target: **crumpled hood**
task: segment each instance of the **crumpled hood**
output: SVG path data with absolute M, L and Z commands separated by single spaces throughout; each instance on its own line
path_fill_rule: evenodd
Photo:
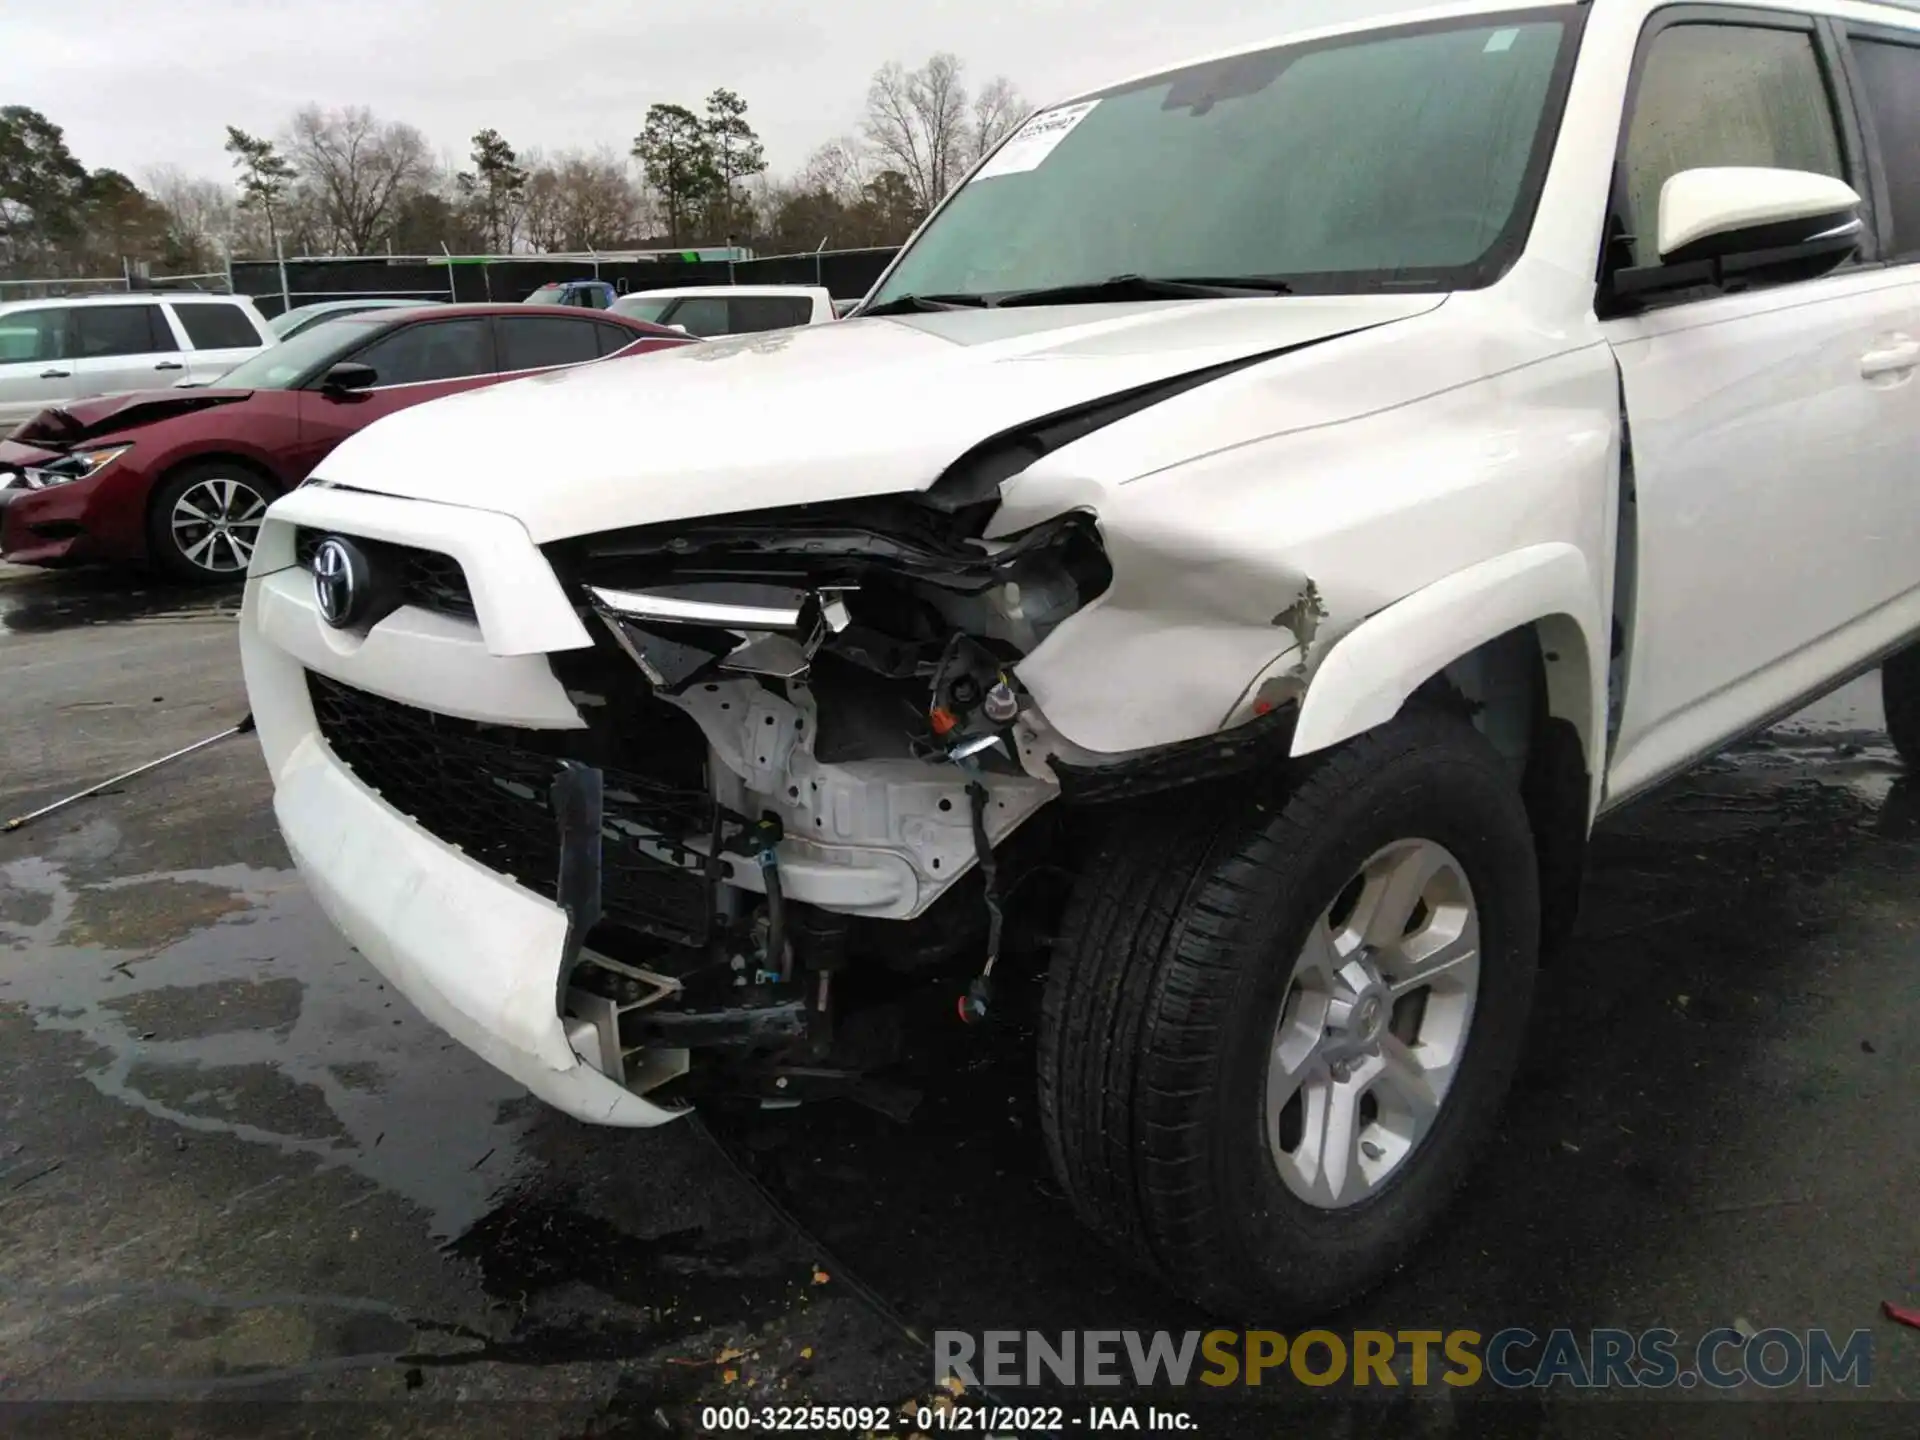
M 433 401 L 384 418 L 343 442 L 315 473 L 318 480 L 358 489 L 504 512 L 522 520 L 537 543 L 622 527 L 926 488 L 971 447 L 1012 427 L 1140 387 L 1233 361 L 1271 354 L 1418 315 L 1439 306 L 1444 295 L 1283 297 L 1196 302 L 977 310 L 838 322 L 688 346 L 553 373 Z
M 195 411 L 248 400 L 253 390 L 197 388 L 138 391 L 57 405 L 38 412 L 14 430 L 10 438 L 17 441 L 63 449 L 82 442 Z

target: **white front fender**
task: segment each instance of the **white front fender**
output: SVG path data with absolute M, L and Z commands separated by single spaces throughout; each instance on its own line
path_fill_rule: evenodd
M 1311 677 L 1294 734 L 1292 753 L 1297 756 L 1325 749 L 1392 719 L 1415 689 L 1450 663 L 1501 635 L 1534 622 L 1548 622 L 1543 636 L 1551 711 L 1576 723 L 1588 748 L 1590 774 L 1600 773 L 1593 746 L 1605 733 L 1603 713 L 1605 646 L 1601 590 L 1582 551 L 1570 543 L 1542 543 L 1513 551 L 1448 575 L 1381 610 L 1346 633 L 1332 646 Z

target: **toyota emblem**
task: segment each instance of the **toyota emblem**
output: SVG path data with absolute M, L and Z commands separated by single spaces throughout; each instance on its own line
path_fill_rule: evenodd
M 345 628 L 355 622 L 364 607 L 369 579 L 366 560 L 359 550 L 347 541 L 337 537 L 326 537 L 314 552 L 311 566 L 316 604 L 323 619 L 333 628 Z

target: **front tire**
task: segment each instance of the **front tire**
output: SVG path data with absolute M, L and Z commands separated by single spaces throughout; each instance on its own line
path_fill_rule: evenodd
M 244 578 L 266 509 L 279 492 L 277 488 L 254 470 L 233 461 L 214 460 L 185 466 L 173 472 L 155 492 L 149 511 L 149 553 L 157 567 L 170 578 L 191 583 L 231 582 Z
M 1040 1049 L 1040 1108 L 1057 1174 L 1082 1218 L 1185 1295 L 1222 1314 L 1273 1321 L 1323 1312 L 1383 1279 L 1438 1216 L 1491 1131 L 1522 1048 L 1541 935 L 1538 874 L 1530 830 L 1510 769 L 1466 721 L 1419 710 L 1298 767 L 1264 796 L 1188 793 L 1113 826 L 1075 891 L 1047 981 Z
M 1882 664 L 1881 684 L 1887 732 L 1898 754 L 1910 769 L 1920 769 L 1920 643 L 1895 654 Z

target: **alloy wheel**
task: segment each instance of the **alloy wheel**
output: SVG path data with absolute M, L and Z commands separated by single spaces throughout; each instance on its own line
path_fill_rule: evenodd
M 246 572 L 269 501 L 252 480 L 214 475 L 189 486 L 174 503 L 168 520 L 174 547 L 187 562 L 210 575 L 229 577 Z
M 1297 958 L 1274 1032 L 1266 1080 L 1265 1129 L 1271 1156 L 1282 1180 L 1299 1199 L 1321 1209 L 1345 1209 L 1374 1195 L 1410 1158 L 1435 1123 L 1464 1057 L 1479 988 L 1481 927 L 1473 893 L 1461 863 L 1443 845 L 1410 838 L 1384 847 L 1372 855 L 1315 922 Z

